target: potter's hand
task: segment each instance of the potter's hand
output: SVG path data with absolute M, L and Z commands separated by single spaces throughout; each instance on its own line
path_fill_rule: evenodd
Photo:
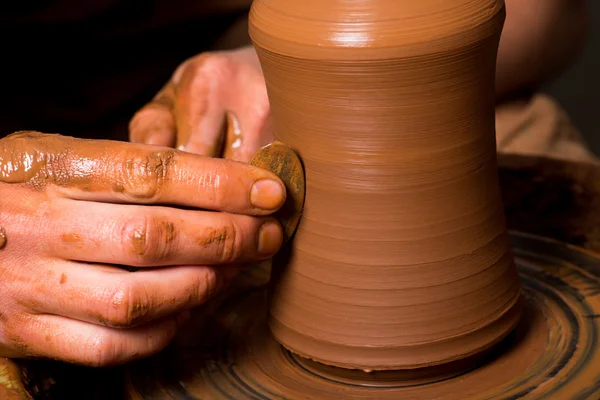
M 187 309 L 199 305 L 223 285 L 239 263 L 268 258 L 279 248 L 281 241 L 281 227 L 269 215 L 283 202 L 282 184 L 274 174 L 245 164 L 199 156 L 167 148 L 108 141 L 92 141 L 35 133 L 17 133 L 0 140 L 0 239 L 5 234 L 7 240 L 4 247 L 0 244 L 0 357 L 42 356 L 91 365 L 110 365 L 149 355 L 163 348 L 172 338 Z M 116 266 L 140 267 L 135 273 Z
M 269 113 L 270 109 L 263 74 L 254 48 L 247 47 L 234 51 L 202 54 L 183 63 L 174 74 L 171 80 L 155 98 L 135 115 L 130 124 L 130 138 L 134 142 L 175 147 L 181 150 L 213 157 L 223 157 L 247 163 L 259 148 L 272 141 L 272 136 Z

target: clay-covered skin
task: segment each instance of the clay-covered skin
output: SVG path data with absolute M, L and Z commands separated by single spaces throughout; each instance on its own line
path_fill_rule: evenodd
M 212 157 L 221 157 L 237 161 L 248 162 L 257 150 L 273 140 L 269 104 L 264 79 L 257 56 L 252 45 L 231 51 L 211 52 L 203 53 L 187 60 L 178 67 L 170 80 L 151 102 L 138 111 L 130 123 L 130 138 L 133 142 L 174 147 L 189 152 Z
M 263 67 L 275 128 L 275 137 L 295 149 L 303 160 L 306 176 L 306 200 L 304 214 L 289 254 L 281 254 L 275 264 L 269 322 L 274 336 L 286 347 L 301 355 L 327 364 L 368 370 L 424 367 L 466 357 L 494 344 L 514 327 L 520 315 L 519 282 L 508 242 L 498 183 L 494 125 L 494 78 L 497 49 L 505 14 L 502 0 L 384 0 L 359 2 L 344 0 L 290 2 L 282 0 L 256 0 L 252 8 L 250 32 Z
M 112 141 L 86 140 L 34 132 L 20 132 L 0 139 L 0 252 L 1 256 L 0 271 L 0 357 L 43 357 L 96 366 L 119 364 L 157 352 L 168 344 L 191 309 L 202 304 L 227 284 L 243 266 L 271 257 L 282 244 L 282 228 L 272 215 L 286 200 L 284 184 L 274 174 L 248 164 L 200 156 L 164 147 Z

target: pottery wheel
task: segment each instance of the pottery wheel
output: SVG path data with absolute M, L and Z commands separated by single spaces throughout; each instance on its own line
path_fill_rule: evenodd
M 600 258 L 578 248 L 540 237 L 513 233 L 513 247 L 522 281 L 525 304 L 523 317 L 515 331 L 472 369 L 456 376 L 422 377 L 403 374 L 337 370 L 305 360 L 287 351 L 270 336 L 266 323 L 266 286 L 262 284 L 253 285 L 252 280 L 258 281 L 256 272 L 244 278 L 243 289 L 222 303 L 218 312 L 205 323 L 207 335 L 198 339 L 202 346 L 176 346 L 150 360 L 133 364 L 128 371 L 128 390 L 133 399 L 314 399 L 363 398 L 376 399 L 429 399 L 442 397 L 446 399 L 482 399 L 547 398 L 580 399 L 600 398 L 600 359 L 598 355 L 600 304 Z

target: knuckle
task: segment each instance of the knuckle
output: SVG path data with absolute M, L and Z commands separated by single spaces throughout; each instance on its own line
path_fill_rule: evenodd
M 233 62 L 230 57 L 222 53 L 207 53 L 197 59 L 194 70 L 196 76 L 205 76 L 213 78 L 221 78 L 227 76 L 233 70 Z
M 11 314 L 11 318 L 4 319 L 0 333 L 0 338 L 2 338 L 2 343 L 9 346 L 21 355 L 27 355 L 29 352 L 29 346 L 24 337 L 26 335 L 24 331 L 26 326 L 22 317 L 15 318 L 15 316 Z
M 231 79 L 233 64 L 229 57 L 225 55 L 217 53 L 206 53 L 197 57 L 190 61 L 178 76 L 177 103 L 179 108 L 188 109 L 188 113 L 194 118 L 202 118 L 207 112 L 211 105 L 219 100 L 220 92 L 220 88 L 226 87 Z
M 167 150 L 168 151 L 146 152 L 135 155 L 123 161 L 123 189 L 124 193 L 134 198 L 151 201 L 156 199 L 161 193 L 163 187 L 170 178 L 175 155 L 175 151 Z
M 214 92 L 217 88 L 221 87 L 225 82 L 229 80 L 233 72 L 233 63 L 229 57 L 223 54 L 215 53 L 206 53 L 194 59 L 182 74 L 186 78 L 181 80 L 189 82 L 189 85 L 182 85 L 182 89 L 195 98 L 203 94 Z
M 199 305 L 210 299 L 215 293 L 219 287 L 219 279 L 215 269 L 211 268 L 206 268 L 202 270 L 202 273 L 198 275 L 196 282 L 194 282 L 193 289 L 194 293 L 192 294 L 194 305 Z
M 233 215 L 229 214 L 223 214 L 228 217 L 223 227 L 219 230 L 215 236 L 215 241 L 217 257 L 220 262 L 225 264 L 234 262 L 234 261 L 238 260 L 243 252 L 243 233 L 238 223 Z
M 121 247 L 128 256 L 127 259 L 132 266 L 136 266 L 153 265 L 165 260 L 168 256 L 169 245 L 174 237 L 175 234 L 173 225 L 157 219 L 153 217 L 148 216 L 131 219 L 126 221 L 121 231 Z
M 116 340 L 110 335 L 106 333 L 102 333 L 97 335 L 92 335 L 84 341 L 83 348 L 87 350 L 83 356 L 82 364 L 92 367 L 108 367 L 119 363 L 122 357 L 123 350 Z
M 146 319 L 149 309 L 144 297 L 138 288 L 132 286 L 124 283 L 108 294 L 104 306 L 105 310 L 100 321 L 105 325 L 117 328 L 130 328 L 138 325 Z
M 125 221 L 121 230 L 119 237 L 120 237 L 121 247 L 127 255 L 131 255 L 126 259 L 133 261 L 138 261 L 144 257 L 149 246 L 148 245 L 148 228 L 149 224 L 147 218 L 140 218 L 136 219 Z
M 48 183 L 53 183 L 62 186 L 68 185 L 75 174 L 67 169 L 67 160 L 68 150 L 67 146 L 59 146 L 67 139 L 58 135 L 45 134 L 33 131 L 17 131 L 0 140 L 0 178 L 7 183 L 29 183 L 37 189 L 44 187 Z

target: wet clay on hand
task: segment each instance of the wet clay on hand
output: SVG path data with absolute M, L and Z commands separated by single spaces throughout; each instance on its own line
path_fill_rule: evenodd
M 502 0 L 376 0 L 358 2 L 347 0 L 308 0 L 301 2 L 278 0 L 255 0 L 252 10 L 250 32 L 263 66 L 277 139 L 293 147 L 303 160 L 306 177 L 306 197 L 303 218 L 291 246 L 274 261 L 269 326 L 277 340 L 296 354 L 330 365 L 367 370 L 404 369 L 436 365 L 467 357 L 492 346 L 511 331 L 520 317 L 520 285 L 508 241 L 497 175 L 494 123 L 494 79 L 496 56 L 505 13 Z

